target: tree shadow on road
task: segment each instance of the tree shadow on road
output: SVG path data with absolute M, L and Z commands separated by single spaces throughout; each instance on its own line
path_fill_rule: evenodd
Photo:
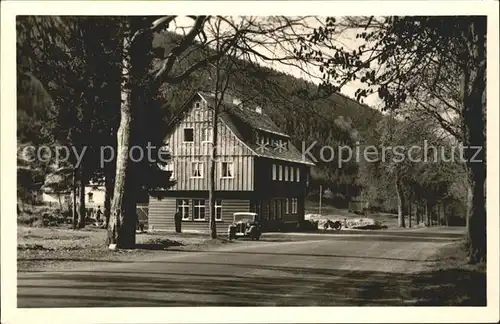
M 43 306 L 43 300 L 49 298 L 60 300 L 59 307 L 160 306 L 337 306 L 349 305 L 354 306 L 372 305 L 381 306 L 425 305 L 430 306 L 486 306 L 486 279 L 484 273 L 460 269 L 449 269 L 408 274 L 370 271 L 327 269 L 296 267 L 217 263 L 183 262 L 183 261 L 167 261 L 178 270 L 158 270 L 158 272 L 125 272 L 117 270 L 100 271 L 98 275 L 91 272 L 65 272 L 64 277 L 65 283 L 61 285 L 59 274 L 46 274 L 42 284 L 38 286 L 39 277 L 23 278 L 18 287 L 18 307 L 34 306 L 38 299 Z M 200 269 L 221 269 L 207 275 L 193 270 Z M 31 279 L 38 289 L 32 289 Z M 50 287 L 51 295 L 44 294 Z

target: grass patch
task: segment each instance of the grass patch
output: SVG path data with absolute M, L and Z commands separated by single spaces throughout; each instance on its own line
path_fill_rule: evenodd
M 105 244 L 106 230 L 89 226 L 79 230 L 71 230 L 69 226 L 49 227 L 36 227 L 18 226 L 18 233 L 17 262 L 19 271 L 37 271 L 54 270 L 79 267 L 84 263 L 121 262 L 133 262 L 143 260 L 172 249 L 179 250 L 201 250 L 227 243 L 223 239 L 210 240 L 209 235 L 187 235 L 183 234 L 173 235 L 169 233 L 144 233 L 136 235 L 136 249 L 111 251 Z
M 431 271 L 423 273 L 414 279 L 414 284 L 418 287 L 419 305 L 465 306 L 486 306 L 486 263 L 474 264 L 467 263 L 467 256 L 465 246 L 463 242 L 457 242 L 446 245 L 440 249 L 436 256 L 437 261 L 433 266 Z

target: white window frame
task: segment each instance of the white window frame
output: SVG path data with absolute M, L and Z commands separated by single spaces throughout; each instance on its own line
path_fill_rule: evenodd
M 284 181 L 289 181 L 289 166 L 285 166 L 284 169 Z
M 215 214 L 215 220 L 218 221 L 222 221 L 222 200 L 215 200 L 215 204 L 214 208 Z M 218 217 L 218 215 L 217 211 L 220 211 L 220 217 Z
M 292 214 L 296 214 L 298 209 L 298 198 L 292 198 Z
M 231 161 L 222 161 L 221 164 L 221 178 L 226 179 L 230 179 L 234 178 L 234 163 Z M 229 176 L 225 176 L 224 173 L 224 164 L 227 164 L 225 165 L 230 166 L 230 171 L 231 175 Z
M 213 128 L 211 127 L 204 127 L 202 131 L 202 143 L 213 143 Z M 207 130 L 209 133 L 207 137 L 206 135 Z
M 206 219 L 206 203 L 204 199 L 193 199 L 193 213 L 192 218 L 193 216 L 193 221 L 205 221 Z M 201 211 L 203 208 L 203 218 L 201 218 Z M 199 212 L 198 218 L 194 218 L 196 217 L 196 213 L 198 210 L 198 214 Z
M 272 180 L 277 180 L 277 166 L 278 165 L 274 164 L 272 166 Z
M 183 128 L 183 143 L 194 143 L 195 138 L 195 134 L 194 129 L 193 127 L 187 127 Z M 193 130 L 192 131 L 193 136 L 193 140 L 191 141 L 186 141 L 186 136 L 184 135 L 186 135 L 185 131 L 189 129 Z
M 300 169 L 298 166 L 296 169 L 296 182 L 300 182 Z
M 183 221 L 185 221 L 190 220 L 189 211 L 190 206 L 189 201 L 189 199 L 177 199 L 176 202 L 176 211 L 178 211 L 180 207 L 181 209 L 181 217 Z M 179 200 L 183 203 L 180 206 L 179 203 L 178 204 Z M 187 214 L 186 211 L 186 207 L 187 209 Z
M 193 178 L 198 179 L 203 178 L 204 174 L 204 166 L 203 162 L 199 161 L 192 161 L 191 164 L 191 178 Z M 195 164 L 201 167 L 198 170 L 200 175 L 195 177 L 194 172 L 196 170 L 194 167 Z
M 280 165 L 278 165 L 278 180 L 281 181 L 283 180 L 283 167 L 280 163 Z
M 290 181 L 293 182 L 294 180 L 295 167 L 291 166 L 290 169 Z

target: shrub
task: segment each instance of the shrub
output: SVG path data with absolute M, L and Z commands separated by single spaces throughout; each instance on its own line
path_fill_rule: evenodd
M 23 225 L 39 227 L 44 226 L 57 226 L 61 224 L 67 223 L 67 217 L 61 213 L 59 209 L 41 208 L 37 210 L 33 214 L 25 213 L 18 215 L 17 219 L 18 223 Z

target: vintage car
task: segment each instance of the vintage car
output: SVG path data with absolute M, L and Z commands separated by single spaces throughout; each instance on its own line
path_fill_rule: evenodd
M 233 223 L 229 225 L 228 230 L 228 236 L 229 240 L 244 237 L 248 237 L 252 239 L 259 240 L 261 233 L 261 225 L 258 220 L 258 214 L 251 212 L 237 212 L 233 214 Z

